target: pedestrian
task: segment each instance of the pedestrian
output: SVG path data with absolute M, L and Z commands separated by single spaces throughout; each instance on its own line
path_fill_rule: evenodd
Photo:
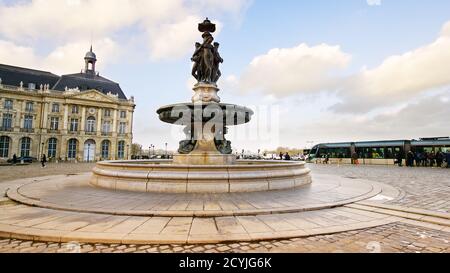
M 45 168 L 46 167 L 47 159 L 45 154 L 44 154 L 41 159 L 42 168 Z
M 403 161 L 403 157 L 401 152 L 397 153 L 396 159 L 396 163 L 397 163 L 399 167 L 402 167 Z
M 415 154 L 415 159 L 414 157 L 415 162 L 415 166 L 420 167 L 421 163 L 420 162 L 421 153 L 419 152 Z
M 330 155 L 328 154 L 326 154 L 325 158 L 325 162 L 323 163 L 328 164 L 329 164 Z
M 442 168 L 442 166 L 444 159 L 444 154 L 439 150 L 436 155 L 436 159 L 437 167 Z
M 446 156 L 447 168 L 450 168 L 450 151 L 446 153 Z
M 289 161 L 291 160 L 291 158 L 288 152 L 287 151 L 284 157 L 284 160 Z
M 357 153 L 355 151 L 352 155 L 352 163 L 356 165 L 359 165 L 359 158 Z
M 413 167 L 414 165 L 414 157 L 415 157 L 414 153 L 410 150 L 411 151 L 408 151 L 407 155 L 406 166 L 409 167 Z
M 17 157 L 15 153 L 13 156 L 13 157 L 12 161 L 15 166 L 17 163 Z
M 283 160 L 283 152 L 280 152 L 280 156 L 279 154 L 280 160 Z
M 430 166 L 431 167 L 433 168 L 435 163 L 435 159 L 436 157 L 434 151 L 429 154 L 429 159 L 428 157 Z

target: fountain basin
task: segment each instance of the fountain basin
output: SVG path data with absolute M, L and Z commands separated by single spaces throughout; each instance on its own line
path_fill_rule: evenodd
M 94 186 L 108 189 L 141 192 L 174 193 L 224 193 L 268 191 L 295 188 L 312 183 L 309 169 L 305 167 L 305 162 L 268 161 L 251 161 L 239 160 L 233 165 L 174 165 L 171 160 L 150 160 L 145 161 L 111 161 L 96 163 L 90 182 Z

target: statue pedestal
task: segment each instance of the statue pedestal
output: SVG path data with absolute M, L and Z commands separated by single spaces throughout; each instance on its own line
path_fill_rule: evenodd
M 195 85 L 193 89 L 195 93 L 193 97 L 192 98 L 192 102 L 195 103 L 212 103 L 210 102 L 220 103 L 220 98 L 217 94 L 220 90 L 215 84 L 199 83 Z
M 193 153 L 184 155 L 185 154 L 180 154 L 174 155 L 173 160 L 173 164 L 178 165 L 234 165 L 236 162 L 236 157 L 233 155 L 223 155 L 219 153 L 215 154 L 207 152 L 200 153 L 194 151 Z
M 205 130 L 206 131 L 194 131 L 194 137 L 197 141 L 193 151 L 188 154 L 180 154 L 174 155 L 173 163 L 177 165 L 227 165 L 234 164 L 236 160 L 235 156 L 231 154 L 222 154 L 217 148 L 215 142 L 214 132 L 209 131 Z

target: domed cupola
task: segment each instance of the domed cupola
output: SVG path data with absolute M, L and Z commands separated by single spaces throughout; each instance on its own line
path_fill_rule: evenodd
M 87 52 L 84 59 L 85 59 L 85 73 L 94 74 L 95 76 L 95 68 L 96 62 L 97 60 L 96 55 L 93 51 L 92 47 L 91 45 L 90 51 Z

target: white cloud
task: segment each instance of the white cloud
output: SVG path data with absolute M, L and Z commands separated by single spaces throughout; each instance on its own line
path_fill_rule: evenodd
M 90 41 L 80 41 L 63 45 L 56 48 L 51 52 L 43 56 L 37 54 L 33 48 L 18 45 L 12 42 L 0 40 L 0 59 L 2 63 L 11 65 L 35 68 L 51 71 L 51 72 L 60 74 L 75 73 L 84 68 L 83 58 L 88 49 L 87 46 Z M 105 67 L 110 63 L 116 61 L 122 53 L 118 44 L 109 38 L 106 38 L 94 41 L 97 57 L 99 60 L 97 70 L 101 71 Z
M 435 41 L 429 44 L 402 54 L 388 57 L 377 67 L 370 69 L 364 68 L 360 71 L 349 76 L 342 76 L 351 58 L 349 54 L 344 53 L 339 46 L 330 46 L 326 44 L 310 47 L 304 44 L 291 48 L 270 50 L 267 54 L 254 58 L 240 78 L 234 77 L 225 81 L 229 85 L 237 86 L 241 91 L 256 90 L 279 97 L 284 97 L 296 94 L 306 94 L 319 91 L 337 92 L 341 101 L 331 108 L 336 111 L 353 113 L 369 112 L 378 108 L 401 104 L 415 97 L 450 85 L 450 21 L 442 29 L 441 34 Z
M 447 24 L 439 38 L 432 43 L 403 54 L 389 57 L 383 61 L 381 65 L 372 69 L 364 69 L 359 73 L 343 80 L 340 93 L 343 101 L 333 108 L 339 111 L 352 112 L 365 112 L 369 111 L 375 107 L 393 105 L 391 104 L 402 102 L 421 94 L 450 85 L 450 33 L 447 33 L 449 24 Z
M 367 4 L 370 6 L 380 6 L 382 3 L 382 1 L 380 0 L 366 0 Z
M 251 1 L 245 0 L 220 1 L 216 0 L 163 0 L 54 0 L 32 0 L 30 1 L 20 1 L 7 5 L 0 2 L 0 17 L 3 21 L 0 25 L 0 37 L 7 41 L 13 42 L 22 46 L 33 47 L 38 43 L 44 43 L 49 47 L 56 47 L 76 41 L 87 40 L 91 38 L 108 37 L 115 39 L 120 35 L 121 45 L 130 43 L 122 39 L 139 40 L 146 39 L 149 47 L 149 56 L 155 59 L 177 58 L 192 50 L 192 42 L 200 37 L 196 31 L 196 26 L 206 13 L 217 17 L 226 16 L 237 16 L 246 10 Z M 133 36 L 141 36 L 137 39 Z
M 311 92 L 321 90 L 333 85 L 334 79 L 331 73 L 338 69 L 346 67 L 350 60 L 350 56 L 342 51 L 339 46 L 332 46 L 325 44 L 311 47 L 305 44 L 301 44 L 293 48 L 280 49 L 278 48 L 270 50 L 267 54 L 260 56 L 254 58 L 240 79 L 239 83 L 241 90 L 259 90 L 277 96 L 283 96 L 292 94 L 298 92 Z

